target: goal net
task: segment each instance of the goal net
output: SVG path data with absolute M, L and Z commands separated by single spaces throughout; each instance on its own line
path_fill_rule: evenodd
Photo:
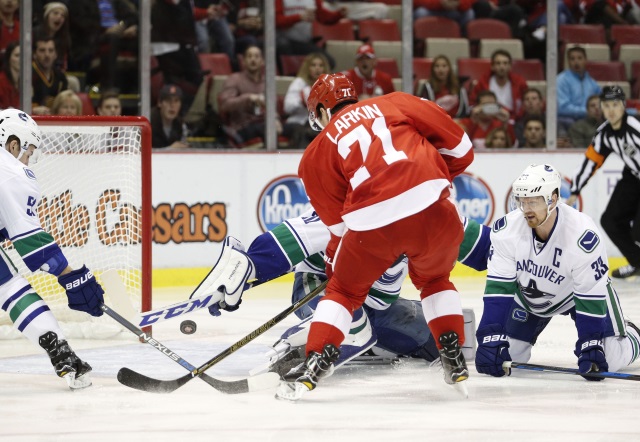
M 149 310 L 151 305 L 151 133 L 148 121 L 141 117 L 36 117 L 43 136 L 42 146 L 32 156 L 30 167 L 37 177 L 42 196 L 37 210 L 43 229 L 52 234 L 73 268 L 78 269 L 84 264 L 94 273 L 100 283 L 102 273 L 108 270 L 116 270 L 124 282 L 130 302 L 137 312 Z M 2 246 L 21 274 L 26 277 L 40 296 L 45 300 L 60 323 L 67 337 L 99 339 L 118 336 L 124 329 L 106 314 L 99 318 L 68 309 L 66 293 L 52 275 L 42 271 L 30 272 L 7 240 Z M 0 309 L 0 338 L 14 338 L 20 336 L 5 311 Z M 109 293 L 105 293 L 105 304 L 113 306 Z

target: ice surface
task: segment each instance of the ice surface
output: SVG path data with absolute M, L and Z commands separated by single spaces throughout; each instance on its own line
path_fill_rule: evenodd
M 399 365 L 342 368 L 295 404 L 274 400 L 274 390 L 227 396 L 196 378 L 170 395 L 153 394 L 132 390 L 119 384 L 114 376 L 122 365 L 153 377 L 172 380 L 187 373 L 183 368 L 148 345 L 139 344 L 133 334 L 130 339 L 99 341 L 72 340 L 72 348 L 93 366 L 93 387 L 71 393 L 64 382 L 55 376 L 47 357 L 26 340 L 0 341 L 0 441 L 122 441 L 137 440 L 170 441 L 358 441 L 451 441 L 455 440 L 582 441 L 640 440 L 640 382 L 617 380 L 590 383 L 578 376 L 514 370 L 510 378 L 493 378 L 476 373 L 472 362 L 466 401 L 443 381 L 441 371 L 417 360 L 403 360 Z M 239 311 L 214 318 L 203 312 L 192 315 L 199 330 L 189 337 L 178 332 L 179 320 L 156 326 L 153 336 L 195 366 L 202 364 L 285 308 L 290 297 L 290 283 L 270 282 L 247 293 Z M 554 317 L 534 348 L 531 363 L 575 367 L 574 345 L 576 334 L 573 324 L 567 317 Z M 263 354 L 283 330 L 295 322 L 293 316 L 206 372 L 214 377 L 229 380 L 245 377 L 255 365 L 265 362 Z M 640 322 L 640 281 L 614 282 L 620 296 L 625 315 Z M 481 315 L 483 282 L 481 278 L 462 278 L 456 283 L 463 296 L 463 306 L 474 309 L 478 320 Z M 168 304 L 188 296 L 188 289 L 154 291 L 155 305 Z M 415 299 L 416 291 L 406 283 L 404 296 Z M 640 362 L 624 371 L 640 374 Z

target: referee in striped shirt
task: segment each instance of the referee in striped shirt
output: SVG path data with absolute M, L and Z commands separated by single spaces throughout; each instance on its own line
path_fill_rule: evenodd
M 591 177 L 611 153 L 617 154 L 625 164 L 622 174 L 622 178 L 618 181 L 600 221 L 605 232 L 627 260 L 629 265 L 618 268 L 611 273 L 613 278 L 625 278 L 640 275 L 640 121 L 635 117 L 627 114 L 625 110 L 625 94 L 618 85 L 604 87 L 600 96 L 603 113 L 606 120 L 597 130 L 592 142 L 585 154 L 585 158 L 573 179 L 571 190 L 571 196 L 567 201 L 567 205 L 572 205 L 580 192 Z

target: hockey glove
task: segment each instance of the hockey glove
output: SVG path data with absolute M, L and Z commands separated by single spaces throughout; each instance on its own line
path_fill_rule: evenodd
M 476 333 L 478 347 L 476 351 L 475 364 L 478 372 L 490 375 L 496 377 L 509 376 L 511 373 L 510 369 L 504 369 L 502 364 L 506 361 L 512 361 L 511 357 L 509 353 L 509 343 L 501 325 L 497 324 L 492 324 L 479 328 Z
M 333 267 L 334 259 L 336 252 L 342 238 L 337 236 L 330 232 L 330 240 L 325 250 L 325 253 L 323 258 L 325 262 L 325 272 L 327 279 L 331 279 L 333 275 Z
M 598 372 L 602 371 L 604 372 L 608 371 L 608 364 L 605 355 L 602 340 L 598 337 L 590 336 L 584 339 L 579 339 L 576 344 L 575 356 L 578 356 L 578 367 L 580 373 Z M 603 380 L 600 378 L 588 377 L 582 376 L 589 381 L 598 381 Z
M 93 316 L 100 317 L 103 313 L 100 307 L 104 300 L 103 296 L 104 292 L 102 288 L 97 282 L 92 272 L 83 265 L 80 269 L 74 270 L 67 274 L 58 277 L 58 281 L 65 290 L 67 295 L 69 308 L 75 310 L 85 312 Z

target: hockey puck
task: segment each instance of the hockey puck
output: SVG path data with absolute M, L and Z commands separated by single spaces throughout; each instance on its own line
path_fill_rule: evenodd
M 180 330 L 183 334 L 190 335 L 196 332 L 197 328 L 197 326 L 195 322 L 191 320 L 186 320 L 182 322 L 180 326 Z

